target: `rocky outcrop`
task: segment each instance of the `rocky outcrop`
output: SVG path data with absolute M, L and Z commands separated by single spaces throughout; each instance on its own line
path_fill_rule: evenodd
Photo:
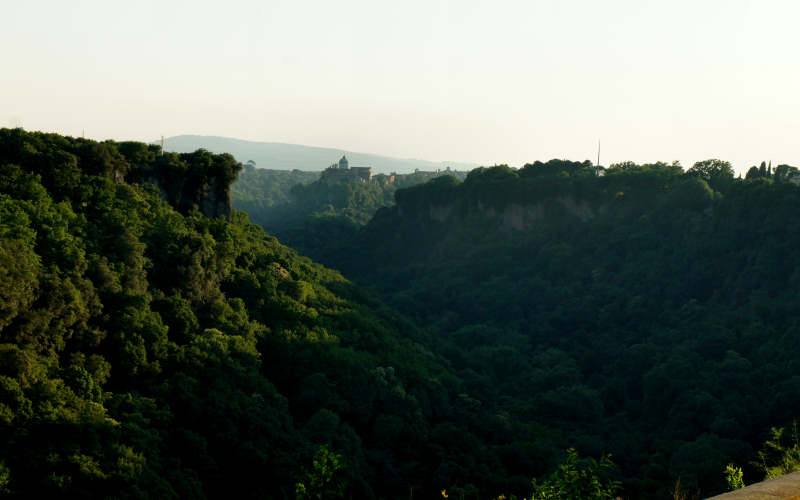
M 530 204 L 518 203 L 510 203 L 502 207 L 497 207 L 478 201 L 473 210 L 466 213 L 459 211 L 453 203 L 447 204 L 430 204 L 423 213 L 429 220 L 441 223 L 455 223 L 458 216 L 471 217 L 479 217 L 483 219 L 496 219 L 499 227 L 521 231 L 530 230 L 536 222 L 544 219 L 547 213 L 554 210 L 562 211 L 578 219 L 583 222 L 587 222 L 595 217 L 597 211 L 587 202 L 567 196 L 542 200 Z M 403 216 L 404 212 L 401 206 L 398 206 L 398 215 Z
M 184 214 L 193 211 L 199 211 L 205 216 L 211 218 L 223 217 L 229 221 L 232 214 L 232 205 L 229 187 L 221 185 L 220 180 L 212 179 L 205 185 L 197 186 L 182 179 L 166 179 L 157 175 L 150 175 L 138 181 L 152 184 L 158 189 L 160 196 L 177 210 Z
M 128 182 L 147 183 L 156 186 L 161 197 L 181 213 L 186 214 L 197 211 L 210 218 L 222 217 L 230 221 L 232 213 L 230 186 L 241 169 L 241 164 L 235 161 L 232 156 L 226 154 L 218 155 L 201 150 L 194 153 L 163 155 L 164 161 L 144 167 L 136 168 L 127 177 Z
M 219 180 L 215 179 L 211 181 L 205 196 L 201 199 L 200 211 L 207 217 L 212 218 L 223 217 L 229 221 L 232 214 L 232 205 L 230 191 L 227 186 L 223 188 L 220 184 Z

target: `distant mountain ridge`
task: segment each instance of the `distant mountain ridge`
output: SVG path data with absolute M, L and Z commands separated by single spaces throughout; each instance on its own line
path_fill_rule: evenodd
M 215 136 L 181 135 L 165 139 L 165 150 L 176 152 L 190 152 L 202 148 L 214 153 L 231 153 L 239 162 L 255 161 L 258 168 L 285 170 L 297 169 L 302 170 L 321 171 L 346 154 L 352 166 L 371 166 L 374 173 L 409 173 L 417 169 L 425 171 L 434 171 L 438 169 L 470 170 L 477 167 L 477 164 L 456 162 L 435 162 L 423 160 L 394 158 L 373 154 L 348 151 L 340 149 L 271 142 L 260 142 Z

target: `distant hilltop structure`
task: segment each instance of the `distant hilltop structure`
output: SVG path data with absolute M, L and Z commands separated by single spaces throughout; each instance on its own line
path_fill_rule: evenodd
M 372 174 L 372 167 L 351 167 L 347 158 L 344 154 L 341 159 L 324 170 L 320 177 L 320 181 L 328 184 L 353 183 L 372 183 L 382 185 L 395 184 L 399 186 L 414 184 L 444 175 L 451 175 L 463 181 L 469 172 L 453 170 L 449 167 L 432 171 L 424 171 L 417 169 L 412 174 Z
M 329 184 L 358 182 L 363 183 L 368 183 L 372 181 L 373 177 L 371 167 L 350 167 L 347 158 L 343 155 L 339 161 L 325 169 L 321 175 L 320 180 Z

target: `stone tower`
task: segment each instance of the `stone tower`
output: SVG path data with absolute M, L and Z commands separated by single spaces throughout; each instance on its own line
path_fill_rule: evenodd
M 342 155 L 344 156 L 339 160 L 338 165 L 339 169 L 348 169 L 349 167 L 349 163 L 346 157 L 347 156 Z

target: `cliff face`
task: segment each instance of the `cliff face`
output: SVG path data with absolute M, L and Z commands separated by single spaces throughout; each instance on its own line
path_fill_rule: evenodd
M 207 217 L 212 218 L 223 217 L 230 221 L 232 210 L 232 206 L 229 187 L 217 179 L 211 179 L 207 185 L 199 186 L 193 185 L 184 179 L 170 179 L 152 172 L 151 175 L 134 181 L 140 183 L 149 183 L 157 187 L 161 197 L 183 214 L 194 211 L 198 211 Z
M 149 183 L 156 186 L 162 198 L 183 214 L 197 211 L 210 218 L 224 217 L 230 219 L 232 211 L 230 187 L 243 167 L 231 154 L 213 154 L 202 149 L 191 153 L 163 153 L 158 146 L 135 142 L 98 142 L 80 138 L 65 138 L 55 134 L 29 133 L 19 129 L 0 129 L 0 164 L 31 165 L 32 172 L 40 176 L 43 183 L 64 198 L 79 189 L 74 180 L 81 174 L 105 177 L 117 184 L 128 183 Z
M 232 206 L 229 185 L 224 185 L 217 179 L 213 179 L 210 184 L 208 191 L 203 198 L 201 203 L 200 210 L 206 217 L 212 218 L 223 217 L 230 221 L 232 210 Z
M 421 210 L 417 207 L 411 211 L 406 207 L 399 207 L 396 214 L 400 217 L 414 217 L 417 223 L 433 222 L 437 223 L 456 224 L 462 223 L 467 219 L 481 218 L 486 222 L 493 222 L 496 228 L 511 229 L 522 231 L 530 230 L 537 222 L 546 218 L 547 214 L 558 212 L 575 218 L 583 222 L 593 219 L 602 207 L 594 207 L 588 201 L 577 199 L 571 196 L 560 196 L 552 199 L 510 203 L 500 207 L 478 202 L 467 210 L 459 210 L 455 202 L 440 204 L 432 203 Z
M 665 166 L 639 172 L 616 172 L 599 178 L 582 164 L 568 165 L 580 171 L 573 176 L 566 170 L 555 173 L 537 172 L 545 169 L 546 165 L 514 172 L 506 167 L 494 167 L 471 172 L 469 177 L 462 183 L 446 177 L 396 192 L 396 207 L 375 223 L 388 223 L 393 227 L 410 226 L 416 234 L 429 228 L 438 235 L 437 239 L 453 230 L 459 231 L 479 227 L 481 235 L 496 231 L 535 231 L 542 225 L 585 224 L 608 215 L 637 217 L 646 211 L 663 210 L 665 215 L 680 209 L 691 209 L 710 215 L 709 207 L 716 198 L 715 191 L 703 180 Z M 559 161 L 555 167 L 563 167 Z
M 596 211 L 587 201 L 577 199 L 571 196 L 562 196 L 548 200 L 540 200 L 527 203 L 511 203 L 499 209 L 489 206 L 484 206 L 479 203 L 477 212 L 481 215 L 495 220 L 499 227 L 521 231 L 529 230 L 539 221 L 545 220 L 546 214 L 558 211 L 575 218 L 582 222 L 586 222 L 594 218 Z
M 390 260 L 406 263 L 433 259 L 442 262 L 459 257 L 459 252 L 470 249 L 506 248 L 511 245 L 523 246 L 529 243 L 531 253 L 547 243 L 546 234 L 552 240 L 569 233 L 581 237 L 582 232 L 598 230 L 603 235 L 617 227 L 632 224 L 638 229 L 639 219 L 665 223 L 667 231 L 678 217 L 699 217 L 707 224 L 712 215 L 711 206 L 718 197 L 705 181 L 667 167 L 631 172 L 614 172 L 601 178 L 590 172 L 574 176 L 560 175 L 524 176 L 500 167 L 492 167 L 461 182 L 445 177 L 395 192 L 396 206 L 380 210 L 362 231 L 357 242 L 349 247 L 341 259 L 325 261 L 332 266 L 352 265 L 357 271 Z
M 229 221 L 232 213 L 232 205 L 230 193 L 230 185 L 235 179 L 242 167 L 230 154 L 215 155 L 201 149 L 192 153 L 180 154 L 165 154 L 156 163 L 133 169 L 126 179 L 130 182 L 149 183 L 157 187 L 162 198 L 184 214 L 197 211 L 210 218 L 223 217 Z

